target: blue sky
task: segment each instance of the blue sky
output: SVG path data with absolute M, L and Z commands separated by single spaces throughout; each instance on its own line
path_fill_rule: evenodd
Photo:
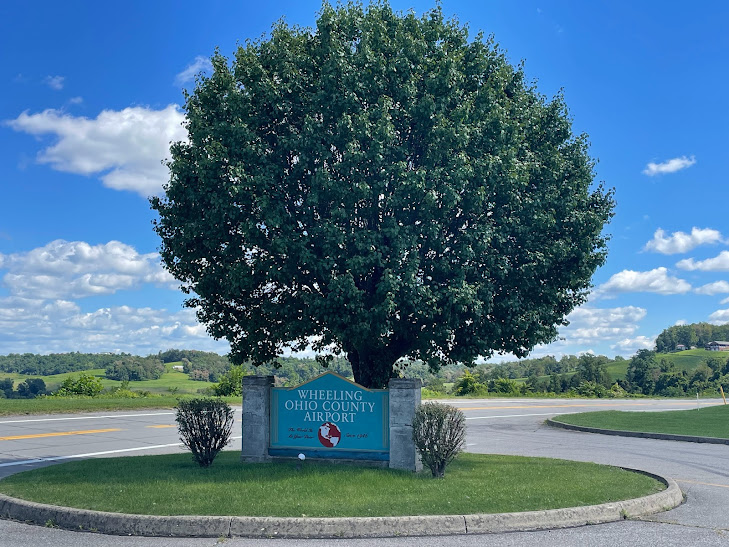
M 216 46 L 229 57 L 244 40 L 261 36 L 282 16 L 291 24 L 312 26 L 321 2 L 304 0 L 275 2 L 213 1 L 56 2 L 27 0 L 0 5 L 0 77 L 2 81 L 0 115 L 0 354 L 23 352 L 118 351 L 146 354 L 173 347 L 227 352 L 227 344 L 209 338 L 190 310 L 182 308 L 183 296 L 159 263 L 157 237 L 151 226 L 153 215 L 146 197 L 160 192 L 167 175 L 162 164 L 170 141 L 183 139 L 182 88 L 193 88 L 192 75 L 205 67 Z M 558 342 L 534 349 L 533 356 L 588 352 L 628 356 L 648 346 L 664 328 L 682 322 L 729 322 L 729 236 L 726 183 L 729 112 L 726 107 L 729 4 L 724 2 L 540 1 L 442 1 L 443 11 L 468 24 L 472 33 L 492 34 L 514 64 L 524 59 L 526 73 L 549 98 L 562 89 L 577 132 L 589 133 L 592 155 L 599 160 L 596 180 L 616 189 L 617 210 L 607 231 L 612 235 L 607 263 L 594 276 L 595 289 L 588 303 L 573 312 Z M 394 8 L 422 13 L 433 7 L 432 2 L 392 1 Z

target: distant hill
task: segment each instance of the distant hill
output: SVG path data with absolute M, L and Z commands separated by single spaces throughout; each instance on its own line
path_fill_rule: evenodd
M 682 345 L 688 348 L 694 347 L 703 349 L 709 342 L 718 340 L 725 341 L 729 340 L 729 324 L 723 325 L 714 325 L 702 322 L 685 325 L 678 325 L 670 327 L 661 332 L 656 340 L 656 350 L 660 353 L 667 353 L 676 351 L 678 346 Z
M 729 359 L 729 353 L 709 351 L 703 349 L 696 349 L 670 353 L 657 353 L 656 357 L 658 361 L 665 359 L 674 364 L 677 370 L 691 372 L 700 364 L 704 362 L 709 358 L 719 358 L 723 360 Z

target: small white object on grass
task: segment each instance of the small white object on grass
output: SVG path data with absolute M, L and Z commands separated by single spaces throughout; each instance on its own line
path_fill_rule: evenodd
M 305 459 L 305 455 L 302 453 L 301 452 L 298 456 L 298 459 L 302 461 L 306 460 Z

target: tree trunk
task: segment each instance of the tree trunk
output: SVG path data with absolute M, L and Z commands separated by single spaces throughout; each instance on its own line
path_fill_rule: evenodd
M 347 351 L 347 357 L 352 367 L 355 382 L 369 389 L 385 389 L 389 380 L 393 375 L 393 363 L 385 359 L 378 359 L 376 355 L 368 352 L 355 350 Z

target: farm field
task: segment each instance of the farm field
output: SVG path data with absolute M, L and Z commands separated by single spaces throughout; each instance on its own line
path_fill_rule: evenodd
M 673 353 L 657 353 L 657 359 L 659 362 L 663 358 L 673 363 L 677 370 L 684 370 L 688 371 L 692 370 L 702 362 L 710 357 L 718 358 L 725 362 L 729 357 L 729 352 L 722 352 L 708 351 L 704 349 L 694 349 Z
M 157 380 L 134 381 L 129 383 L 129 388 L 135 391 L 148 391 L 155 394 L 197 394 L 200 390 L 213 385 L 209 382 L 197 381 L 190 380 L 188 375 L 183 372 L 173 370 L 172 366 L 181 365 L 181 362 L 171 362 L 165 364 L 165 373 Z M 45 376 L 0 372 L 0 380 L 8 378 L 13 379 L 16 384 L 30 378 L 42 378 L 49 391 L 57 389 L 64 380 L 69 377 L 78 376 L 81 372 L 74 372 Z M 121 386 L 121 381 L 107 379 L 105 375 L 105 369 L 93 369 L 82 372 L 100 378 L 105 389 Z
M 719 358 L 725 361 L 729 358 L 729 354 L 721 352 L 708 351 L 704 349 L 695 349 L 672 353 L 656 353 L 656 362 L 660 363 L 663 359 L 674 365 L 677 371 L 690 371 L 696 368 L 700 364 L 710 357 Z M 608 365 L 607 370 L 610 375 L 612 380 L 624 379 L 626 375 L 629 359 L 625 361 Z

